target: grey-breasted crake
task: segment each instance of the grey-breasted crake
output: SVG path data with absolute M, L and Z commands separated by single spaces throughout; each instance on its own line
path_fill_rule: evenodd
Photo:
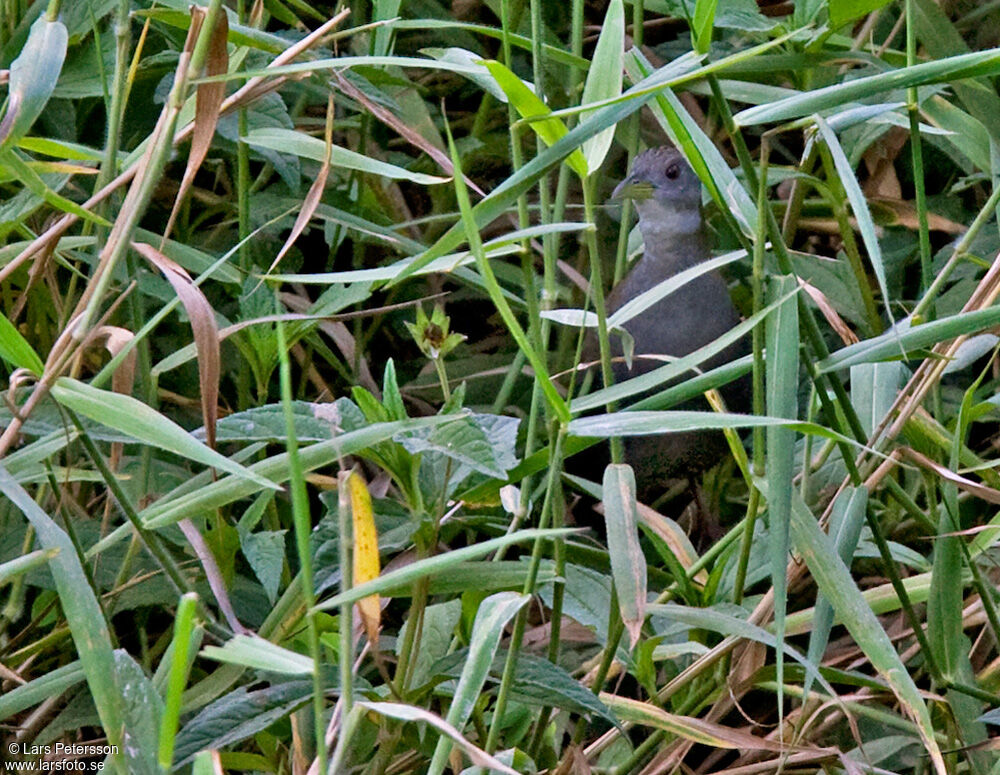
M 614 189 L 613 198 L 632 198 L 645 247 L 643 255 L 610 293 L 607 300 L 608 315 L 649 288 L 711 257 L 701 210 L 701 183 L 680 152 L 670 147 L 656 147 L 636 156 L 628 176 Z M 620 338 L 612 335 L 613 376 L 616 384 L 664 365 L 662 360 L 641 357 L 651 355 L 683 357 L 720 337 L 741 321 L 722 277 L 714 270 L 686 283 L 623 325 L 634 340 L 634 355 L 630 368 L 624 361 Z M 727 451 L 721 432 L 708 430 L 625 438 L 625 459 L 635 470 L 638 495 L 645 501 L 664 490 L 666 479 L 689 476 L 715 465 Z M 749 381 L 741 378 L 721 390 L 730 411 L 743 411 L 749 406 Z M 705 371 L 739 357 L 748 351 L 746 340 L 740 340 L 700 365 Z M 583 357 L 590 361 L 599 359 L 596 335 L 589 334 Z M 708 409 L 707 403 L 702 399 L 675 409 Z

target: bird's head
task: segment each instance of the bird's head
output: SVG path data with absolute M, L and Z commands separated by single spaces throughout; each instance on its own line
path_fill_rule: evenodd
M 675 148 L 664 146 L 646 150 L 635 158 L 628 176 L 615 189 L 611 198 L 617 200 L 628 198 L 633 200 L 640 219 L 640 226 L 650 225 L 657 221 L 679 231 L 693 230 L 700 227 L 701 183 L 681 153 Z

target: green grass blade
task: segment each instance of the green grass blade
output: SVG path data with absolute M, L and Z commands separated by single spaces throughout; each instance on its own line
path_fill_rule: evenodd
M 249 480 L 265 488 L 280 489 L 279 486 L 209 448 L 175 423 L 138 400 L 126 395 L 98 389 L 74 379 L 62 377 L 52 386 L 51 393 L 58 402 L 80 414 L 124 433 L 142 442 Z
M 34 349 L 5 315 L 0 315 L 0 358 L 15 367 L 26 369 L 36 376 L 40 376 L 45 368 L 41 359 Z
M 837 615 L 879 674 L 885 679 L 907 713 L 916 724 L 924 746 L 936 773 L 944 775 L 948 772 L 935 736 L 935 728 L 920 692 L 874 613 L 864 600 L 830 537 L 821 531 L 815 519 L 802 501 L 793 495 L 791 529 L 794 546 L 808 567 L 820 590 L 831 603 Z
M 876 228 L 864 194 L 861 189 L 856 176 L 834 132 L 822 117 L 816 115 L 815 122 L 820 134 L 829 149 L 839 176 L 854 214 L 871 263 L 882 293 L 884 307 L 890 322 L 894 322 L 890 306 L 891 301 L 880 244 L 876 232 Z
M 467 723 L 478 700 L 507 624 L 531 598 L 527 595 L 510 592 L 502 592 L 486 598 L 480 605 L 473 626 L 468 654 L 445 721 L 461 732 Z M 442 775 L 453 743 L 443 735 L 437 742 L 427 775 Z
M 0 464 L 0 490 L 24 515 L 32 526 L 43 549 L 57 551 L 49 565 L 59 596 L 61 608 L 65 616 L 105 734 L 109 744 L 117 748 L 117 753 L 109 757 L 121 775 L 127 772 L 123 753 L 125 728 L 121 710 L 122 698 L 117 685 L 115 660 L 105 618 L 70 538 L 34 501 Z
M 623 58 L 625 31 L 624 8 L 623 0 L 610 0 L 594 53 L 592 65 L 588 72 L 581 100 L 583 105 L 604 100 L 617 98 L 621 94 L 623 79 Z M 609 127 L 582 143 L 582 151 L 587 169 L 591 175 L 601 167 L 613 140 L 615 128 Z
M 503 547 L 519 543 L 524 543 L 539 539 L 552 539 L 573 534 L 575 530 L 567 528 L 558 529 L 526 529 L 483 542 L 424 559 L 385 574 L 380 577 L 317 604 L 316 610 L 328 610 L 346 602 L 355 602 L 371 594 L 382 594 L 395 587 L 409 584 L 418 579 L 445 572 L 453 565 L 484 556 Z
M 734 118 L 738 126 L 750 126 L 783 121 L 841 107 L 847 102 L 860 101 L 886 92 L 924 84 L 948 82 L 961 79 L 1000 74 L 1000 49 L 994 49 L 951 57 L 839 83 L 769 104 L 753 107 L 737 113 Z
M 770 496 L 767 500 L 769 536 L 768 547 L 774 598 L 776 638 L 783 642 L 787 603 L 786 572 L 789 555 L 789 529 L 794 470 L 795 434 L 791 429 L 778 425 L 766 427 L 766 472 Z M 771 296 L 786 299 L 766 320 L 766 405 L 769 416 L 793 419 L 798 417 L 799 329 L 797 298 L 789 296 L 798 285 L 794 277 L 783 276 L 775 278 L 770 290 Z M 779 717 L 783 706 L 783 651 L 776 652 Z
M 646 561 L 640 546 L 637 523 L 636 489 L 634 473 L 631 466 L 623 464 L 609 464 L 605 470 L 603 480 L 603 500 L 605 507 L 604 517 L 607 530 L 608 548 L 614 584 L 622 619 L 629 636 L 631 648 L 638 643 L 645 614 L 647 591 Z

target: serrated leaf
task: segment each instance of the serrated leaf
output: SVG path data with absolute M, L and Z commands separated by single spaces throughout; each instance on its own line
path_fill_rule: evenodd
M 312 692 L 312 680 L 303 680 L 279 684 L 265 689 L 250 691 L 243 686 L 204 707 L 198 714 L 187 722 L 179 734 L 175 751 L 175 768 L 189 763 L 200 750 L 207 749 L 220 749 L 246 739 L 265 729 L 277 720 L 288 717 L 293 711 L 310 700 Z
M 271 604 L 276 601 L 285 557 L 285 534 L 287 530 L 259 531 L 255 533 L 240 531 L 240 543 L 243 553 L 265 591 Z
M 506 470 L 498 459 L 498 453 L 503 451 L 493 445 L 482 427 L 475 422 L 474 416 L 469 415 L 458 419 L 454 422 L 417 434 L 407 434 L 396 439 L 409 453 L 434 452 L 444 455 L 488 476 L 502 479 L 506 474 Z

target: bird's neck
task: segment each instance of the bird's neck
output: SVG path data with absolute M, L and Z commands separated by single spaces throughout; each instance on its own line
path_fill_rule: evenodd
M 709 255 L 707 238 L 704 232 L 702 217 L 699 208 L 678 209 L 665 207 L 656 202 L 655 210 L 644 209 L 640 214 L 639 225 L 645 245 L 643 263 L 648 265 L 647 272 L 665 278 L 706 259 Z

